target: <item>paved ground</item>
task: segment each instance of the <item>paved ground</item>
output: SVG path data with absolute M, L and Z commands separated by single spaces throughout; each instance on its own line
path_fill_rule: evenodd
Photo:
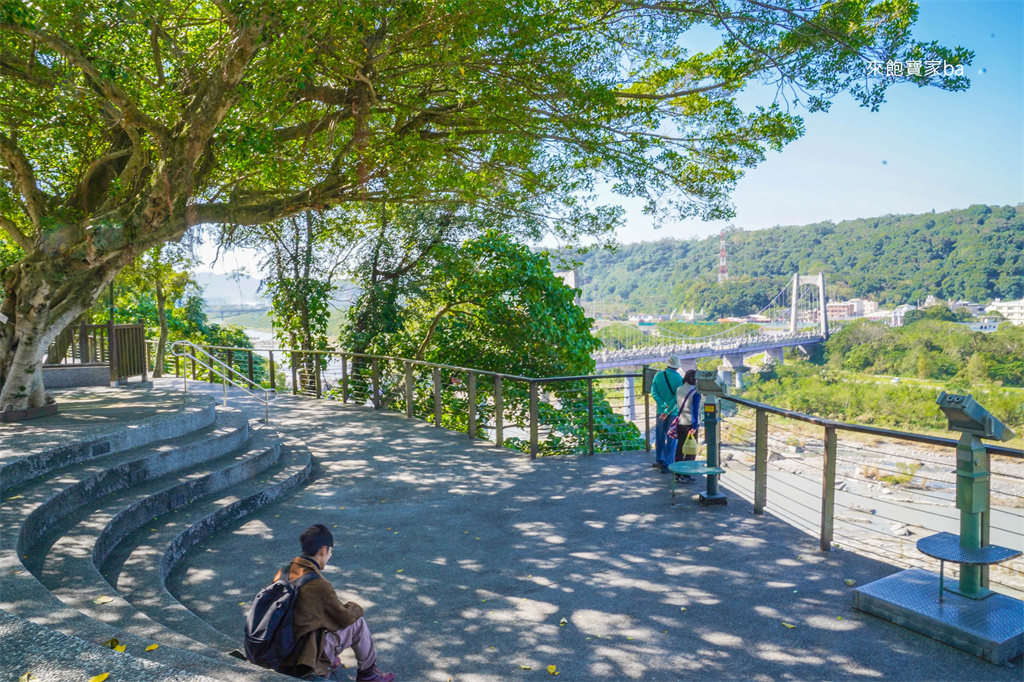
M 326 574 L 343 597 L 363 604 L 385 666 L 404 680 L 474 681 L 548 678 L 549 664 L 568 680 L 791 679 L 1021 680 L 1021 667 L 996 667 L 960 651 L 852 609 L 847 577 L 863 584 L 896 572 L 896 567 L 848 552 L 820 554 L 816 541 L 773 516 L 753 516 L 750 504 L 734 493 L 728 507 L 702 508 L 684 497 L 679 506 L 669 507 L 668 480 L 649 467 L 650 456 L 642 453 L 530 460 L 416 421 L 325 401 L 282 396 L 270 417 L 275 427 L 305 440 L 319 461 L 311 484 L 213 540 L 183 563 L 169 585 L 182 601 L 228 635 L 239 636 L 248 601 L 298 549 L 297 536 L 309 523 L 324 522 L 336 533 L 336 552 Z

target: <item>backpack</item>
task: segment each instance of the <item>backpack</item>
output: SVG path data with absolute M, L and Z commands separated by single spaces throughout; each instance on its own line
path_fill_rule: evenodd
M 316 572 L 310 571 L 293 580 L 282 578 L 261 590 L 256 596 L 246 618 L 244 645 L 246 657 L 250 662 L 265 668 L 276 668 L 282 664 L 292 652 L 296 644 L 292 631 L 293 608 L 300 588 L 312 580 L 320 577 Z M 288 576 L 287 567 L 281 575 Z

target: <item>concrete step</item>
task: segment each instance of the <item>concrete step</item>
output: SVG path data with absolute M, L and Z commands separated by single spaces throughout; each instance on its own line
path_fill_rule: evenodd
M 208 497 L 152 521 L 148 526 L 157 529 L 137 532 L 121 543 L 102 568 L 107 582 L 116 586 L 118 593 L 137 609 L 156 621 L 194 640 L 204 642 L 223 651 L 241 647 L 241 631 L 243 623 L 239 621 L 231 632 L 220 632 L 180 603 L 166 588 L 166 579 L 186 553 L 216 532 L 275 501 L 307 480 L 312 468 L 312 456 L 305 444 L 293 438 L 285 437 L 280 461 L 258 477 L 227 489 L 219 495 Z M 252 588 L 253 595 L 246 594 L 244 600 L 249 601 L 261 585 Z
M 158 413 L 127 423 L 116 424 L 109 427 L 97 427 L 84 437 L 73 434 L 67 442 L 54 442 L 24 456 L 5 460 L 0 465 L 0 496 L 6 498 L 12 494 L 9 489 L 31 479 L 69 465 L 143 446 L 158 441 L 177 438 L 213 424 L 216 418 L 215 400 L 209 396 L 194 394 L 169 395 L 169 399 L 181 402 L 181 407 L 172 411 Z
M 281 442 L 274 431 L 263 429 L 234 452 L 184 471 L 142 483 L 119 494 L 103 498 L 95 511 L 75 515 L 52 531 L 59 535 L 36 574 L 42 584 L 66 604 L 92 618 L 114 623 L 136 634 L 220 659 L 221 653 L 199 640 L 191 640 L 168 630 L 139 613 L 119 596 L 112 586 L 103 579 L 99 567 L 118 543 L 137 529 L 146 528 L 153 518 L 239 483 L 261 473 L 277 461 Z M 98 606 L 94 601 L 105 597 L 113 600 Z
M 17 680 L 27 673 L 32 673 L 32 679 L 49 682 L 81 682 L 103 673 L 110 673 L 110 680 L 130 680 L 134 682 L 214 682 L 214 678 L 180 670 L 154 660 L 151 652 L 128 650 L 119 652 L 0 611 L 0 669 L 4 674 L 4 679 Z
M 99 498 L 140 483 L 224 454 L 238 447 L 248 436 L 248 422 L 239 412 L 223 412 L 217 422 L 169 440 L 159 441 L 85 462 L 75 463 L 50 472 L 9 490 L 0 506 L 0 551 L 13 550 L 20 556 L 32 555 L 32 548 L 46 532 L 62 519 Z

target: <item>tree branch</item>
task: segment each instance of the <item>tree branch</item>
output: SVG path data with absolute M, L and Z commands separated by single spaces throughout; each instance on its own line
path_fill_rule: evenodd
M 28 159 L 12 138 L 8 137 L 0 131 L 0 154 L 4 159 L 15 175 L 20 192 L 25 202 L 29 216 L 37 231 L 41 230 L 43 216 L 48 197 L 38 188 L 32 167 Z
M 20 229 L 14 222 L 0 214 L 0 226 L 23 251 L 27 254 L 31 252 L 32 243 L 29 237 L 23 233 Z

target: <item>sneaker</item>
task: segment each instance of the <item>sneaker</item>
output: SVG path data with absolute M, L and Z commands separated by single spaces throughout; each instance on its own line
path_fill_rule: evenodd
M 358 671 L 356 678 L 357 682 L 391 682 L 395 679 L 395 675 L 392 673 L 383 673 L 378 667 L 374 666 L 369 669 Z
M 657 462 L 653 462 L 651 465 L 652 468 L 659 468 L 660 466 L 661 465 Z
M 660 473 L 662 474 L 666 474 L 670 473 L 670 470 L 665 466 L 660 466 Z

